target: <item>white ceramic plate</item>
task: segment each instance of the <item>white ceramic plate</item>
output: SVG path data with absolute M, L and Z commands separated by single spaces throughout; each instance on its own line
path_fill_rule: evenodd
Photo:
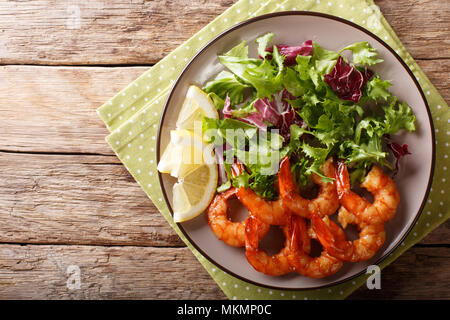
M 249 20 L 235 26 L 218 36 L 203 48 L 188 64 L 175 83 L 167 101 L 163 114 L 159 131 L 157 156 L 158 161 L 168 142 L 169 131 L 175 128 L 176 119 L 189 85 L 195 84 L 201 87 L 209 80 L 213 79 L 224 67 L 220 65 L 217 55 L 227 51 L 245 39 L 249 45 L 249 55 L 257 57 L 254 40 L 267 32 L 275 33 L 273 44 L 298 45 L 309 39 L 317 42 L 326 49 L 337 51 L 351 43 L 367 40 L 379 53 L 384 62 L 372 69 L 384 79 L 392 81 L 391 91 L 402 100 L 407 102 L 412 108 L 417 118 L 417 131 L 412 134 L 404 133 L 396 136 L 399 142 L 407 143 L 412 154 L 402 159 L 401 171 L 395 178 L 401 197 L 401 202 L 395 217 L 386 224 L 386 240 L 384 245 L 372 259 L 358 263 L 346 263 L 336 275 L 321 279 L 312 279 L 294 273 L 279 277 L 268 276 L 258 272 L 247 262 L 243 248 L 235 248 L 228 246 L 216 238 L 208 225 L 205 215 L 201 215 L 194 219 L 180 224 L 180 228 L 193 245 L 209 260 L 230 274 L 255 284 L 278 289 L 293 289 L 297 290 L 317 288 L 336 284 L 345 281 L 366 271 L 367 266 L 378 263 L 392 252 L 404 239 L 415 223 L 425 203 L 431 181 L 434 164 L 434 137 L 430 113 L 424 96 L 413 74 L 392 49 L 379 38 L 362 28 L 345 20 L 324 14 L 307 12 L 283 12 L 262 16 Z M 166 201 L 171 211 L 172 187 L 175 180 L 168 175 L 158 174 Z M 242 207 L 235 206 L 234 210 L 243 211 Z M 265 238 L 276 237 L 275 232 Z

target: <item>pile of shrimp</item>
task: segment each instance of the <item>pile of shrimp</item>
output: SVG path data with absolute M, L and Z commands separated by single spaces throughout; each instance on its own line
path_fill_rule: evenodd
M 218 239 L 233 247 L 244 247 L 247 260 L 256 270 L 268 275 L 279 276 L 294 272 L 313 278 L 323 278 L 336 273 L 342 266 L 344 262 L 357 262 L 371 259 L 385 242 L 385 223 L 393 218 L 397 209 L 400 199 L 396 186 L 393 180 L 377 166 L 374 166 L 360 185 L 373 195 L 374 201 L 370 202 L 351 190 L 347 166 L 339 160 L 335 166 L 331 157 L 322 166 L 322 172 L 333 181 L 325 183 L 320 176 L 313 174 L 312 181 L 319 186 L 318 196 L 313 199 L 306 199 L 300 195 L 300 191 L 291 173 L 289 158 L 285 157 L 281 160 L 278 176 L 278 184 L 279 198 L 273 202 L 262 198 L 249 188 L 232 188 L 215 196 L 207 211 L 208 223 Z M 284 246 L 277 254 L 271 255 L 258 246 L 272 225 L 280 226 L 285 236 Z M 249 215 L 244 221 L 234 222 L 229 219 L 228 199 L 235 197 L 249 210 Z M 352 241 L 348 240 L 344 230 L 350 223 L 357 226 L 359 233 L 358 239 Z M 316 240 L 323 246 L 319 256 L 311 257 L 311 238 Z M 232 172 L 235 177 L 244 171 L 242 164 L 235 163 L 232 168 Z M 339 224 L 333 221 L 328 217 L 336 213 Z

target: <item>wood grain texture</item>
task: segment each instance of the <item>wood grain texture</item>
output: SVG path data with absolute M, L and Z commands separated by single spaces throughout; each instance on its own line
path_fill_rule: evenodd
M 352 294 L 348 299 L 383 299 L 387 300 L 396 299 L 450 299 L 450 283 L 448 277 L 448 270 L 450 270 L 450 248 L 446 247 L 432 248 L 426 248 L 412 247 L 394 262 L 381 271 L 381 290 L 374 289 L 370 290 L 365 286 L 361 287 Z
M 185 299 L 225 299 L 226 297 L 215 282 L 201 266 L 188 248 L 117 247 L 85 246 L 72 246 L 0 245 L 0 299 Z M 69 285 L 78 283 L 73 280 L 79 267 L 80 289 Z
M 0 184 L 0 242 L 15 243 L 125 245 L 166 246 L 185 246 L 150 200 L 116 157 L 108 156 L 64 155 L 44 155 L 0 153 L 0 169 L 2 173 Z
M 84 246 L 4 245 L 0 246 L 0 299 L 216 299 L 225 299 L 224 294 L 201 266 L 187 248 L 118 247 Z M 351 299 L 379 298 L 384 299 L 413 299 L 419 297 L 431 299 L 450 299 L 448 278 L 445 272 L 436 274 L 436 270 L 448 270 L 450 266 L 450 248 L 417 248 L 413 247 L 381 272 L 381 290 L 372 290 L 362 287 L 350 296 Z M 67 283 L 74 269 L 68 269 L 70 265 L 80 267 L 80 289 L 68 289 Z
M 413 2 L 406 0 L 375 0 L 381 11 L 384 16 L 411 55 L 416 59 L 435 59 L 450 58 L 450 26 L 448 22 L 450 14 L 450 2 L 447 0 L 418 0 Z
M 199 0 L 127 1 L 123 0 L 109 1 L 100 0 L 90 1 L 75 1 L 38 0 L 34 1 L 0 1 L 1 30 L 0 35 L 0 64 L 32 64 L 63 65 L 134 64 L 154 64 L 190 37 L 233 4 L 237 0 L 221 0 L 215 1 Z M 414 58 L 432 59 L 450 58 L 449 27 L 447 21 L 450 14 L 450 6 L 448 0 L 418 0 L 412 5 L 410 0 L 381 0 L 376 2 L 387 19 Z
M 0 73 L 0 133 L 3 138 L 0 143 L 0 148 L 4 150 L 26 152 L 78 153 L 115 154 L 104 140 L 108 131 L 95 110 L 129 83 L 146 71 L 149 67 L 106 68 L 100 67 L 66 67 L 0 66 Z
M 190 37 L 233 4 L 235 0 L 225 1 L 190 0 L 136 1 L 119 0 L 113 1 L 72 1 L 42 0 L 33 2 L 14 1 L 0 2 L 0 16 L 2 20 L 0 38 L 3 53 L 1 54 L 0 63 L 7 64 L 45 64 L 49 65 L 62 64 L 78 65 L 93 64 L 154 64 Z

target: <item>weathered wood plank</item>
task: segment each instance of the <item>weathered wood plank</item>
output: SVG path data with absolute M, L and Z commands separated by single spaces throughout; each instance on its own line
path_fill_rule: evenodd
M 450 236 L 450 220 L 447 220 L 441 225 L 430 233 L 423 239 L 419 242 L 420 244 L 431 245 L 441 244 L 442 245 L 448 245 L 450 241 L 449 242 Z
M 450 26 L 447 19 L 450 15 L 450 3 L 446 0 L 421 0 L 412 2 L 407 0 L 394 1 L 388 0 L 375 0 L 375 3 L 379 6 L 382 13 L 404 45 L 414 58 L 430 59 L 445 58 L 450 58 L 450 39 L 448 35 L 450 31 Z M 440 53 L 435 52 L 437 49 Z
M 187 248 L 112 247 L 82 246 L 72 246 L 0 245 L 0 299 L 224 299 L 225 296 Z M 351 295 L 351 299 L 381 298 L 386 299 L 449 299 L 448 270 L 450 266 L 450 248 L 412 248 L 381 273 L 381 290 L 369 290 L 363 287 Z M 80 289 L 69 289 L 67 285 L 70 275 L 73 281 L 77 266 L 80 271 Z
M 121 67 L 117 68 L 87 67 L 52 67 L 30 66 L 1 66 L 0 71 L 0 127 L 0 150 L 28 152 L 77 153 L 114 154 L 103 139 L 109 133 L 95 111 L 96 108 L 145 71 L 149 67 Z M 450 81 L 448 75 L 450 71 L 449 59 L 445 60 L 418 61 L 420 65 L 447 101 L 450 101 Z
M 442 247 L 440 248 L 421 248 L 413 247 L 406 252 L 394 262 L 384 269 L 381 273 L 381 290 L 374 289 L 370 290 L 365 286 L 361 287 L 352 294 L 348 299 L 384 299 L 388 300 L 395 299 L 450 299 L 450 286 L 448 270 L 450 270 L 450 249 Z
M 187 248 L 116 247 L 72 246 L 0 245 L 0 299 L 186 299 L 226 299 L 224 294 Z M 76 278 L 79 269 L 79 283 Z
M 108 1 L 76 1 L 64 2 L 53 0 L 40 0 L 36 1 L 0 1 L 1 30 L 0 35 L 0 64 L 47 64 L 51 65 L 64 64 L 76 65 L 93 64 L 154 64 L 190 37 L 233 4 L 236 0 L 207 1 L 203 0 L 126 1 L 122 0 Z M 408 0 L 393 1 L 381 0 L 376 2 L 387 19 L 413 56 L 426 59 L 450 57 L 448 17 L 450 13 L 449 3 L 445 0 L 420 0 L 412 2 Z
M 2 175 L 0 183 L 0 243 L 79 244 L 150 246 L 185 246 L 123 166 L 113 156 L 45 155 L 6 153 L 0 153 L 0 171 Z M 450 237 L 450 222 L 447 222 L 428 236 L 423 242 L 429 244 L 447 244 Z
M 164 246 L 185 246 L 179 238 L 131 176 L 115 157 L 106 156 L 36 155 L 0 153 L 0 221 L 0 242 L 15 243 L 54 243 L 77 244 L 129 245 Z
M 199 0 L 129 1 L 120 0 L 112 1 L 78 1 L 64 2 L 52 0 L 42 0 L 30 2 L 0 2 L 1 22 L 0 44 L 2 48 L 0 63 L 5 64 L 23 63 L 28 64 L 69 64 L 73 65 L 90 64 L 154 64 L 190 37 L 233 4 L 236 0 L 212 1 Z
M 0 143 L 0 149 L 15 151 L 88 153 L 109 154 L 114 154 L 104 139 L 109 132 L 94 110 L 149 68 L 146 67 L 109 68 L 87 67 L 44 67 L 22 66 L 1 66 L 0 71 L 0 132 L 3 138 Z

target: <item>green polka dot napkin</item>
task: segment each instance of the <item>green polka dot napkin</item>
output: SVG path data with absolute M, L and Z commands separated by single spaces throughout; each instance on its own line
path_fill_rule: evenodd
M 447 172 L 450 168 L 450 162 L 448 158 L 450 135 L 448 124 L 450 120 L 450 111 L 446 103 L 409 54 L 372 0 L 287 0 L 283 1 L 257 0 L 241 0 L 231 7 L 183 44 L 129 85 L 97 110 L 110 132 L 106 140 L 129 171 L 160 211 L 216 282 L 230 299 L 342 299 L 366 282 L 367 275 L 362 275 L 345 283 L 328 288 L 304 291 L 283 291 L 264 288 L 247 283 L 229 275 L 205 259 L 187 240 L 173 221 L 163 198 L 157 176 L 156 163 L 156 138 L 161 113 L 172 84 L 189 60 L 207 43 L 218 34 L 239 22 L 260 15 L 278 11 L 297 10 L 322 12 L 338 16 L 356 23 L 369 30 L 387 42 L 402 58 L 409 66 L 419 81 L 428 101 L 436 130 L 436 142 L 437 146 L 435 175 L 430 195 L 420 219 L 404 242 L 388 257 L 381 263 L 380 269 L 386 266 L 448 218 L 450 214 L 449 205 L 445 192 L 450 192 L 446 186 Z

